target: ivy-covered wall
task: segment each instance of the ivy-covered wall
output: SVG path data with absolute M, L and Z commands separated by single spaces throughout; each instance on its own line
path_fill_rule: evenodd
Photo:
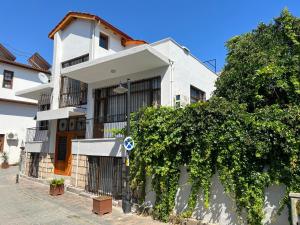
M 300 106 L 288 106 L 284 108 L 274 105 L 250 113 L 246 111 L 246 106 L 220 98 L 214 97 L 209 102 L 193 104 L 183 109 L 174 109 L 166 107 L 156 108 L 147 108 L 136 114 L 132 126 L 133 136 L 136 142 L 136 147 L 131 155 L 131 183 L 134 195 L 140 202 L 144 201 L 145 193 L 145 180 L 147 175 L 152 177 L 152 186 L 156 194 L 156 200 L 153 214 L 154 218 L 164 221 L 168 221 L 173 212 L 175 204 L 175 197 L 179 186 L 180 166 L 186 165 L 189 175 L 189 182 L 192 187 L 189 195 L 188 204 L 185 210 L 178 215 L 182 217 L 191 217 L 195 209 L 199 195 L 203 195 L 204 207 L 209 207 L 212 187 L 211 180 L 214 174 L 217 173 L 226 193 L 232 197 L 236 205 L 236 213 L 246 212 L 246 220 L 248 224 L 260 224 L 264 218 L 265 190 L 272 185 L 281 184 L 286 186 L 285 196 L 281 200 L 280 204 L 282 208 L 289 203 L 288 192 L 293 191 L 300 191 L 300 176 L 299 159 L 300 151 L 299 147 L 300 141 Z
M 300 20 L 285 9 L 278 18 L 269 24 L 261 24 L 251 32 L 230 39 L 227 43 L 228 52 L 225 66 L 216 84 L 215 95 L 209 101 L 190 105 L 183 109 L 176 109 L 165 107 L 144 109 L 135 115 L 132 121 L 132 134 L 136 142 L 136 146 L 131 155 L 131 185 L 135 198 L 143 203 L 145 196 L 146 176 L 151 177 L 153 189 L 156 195 L 155 207 L 152 214 L 154 218 L 167 222 L 174 213 L 176 194 L 179 187 L 180 169 L 182 165 L 186 166 L 189 176 L 188 181 L 191 187 L 186 207 L 175 216 L 184 218 L 192 216 L 200 196 L 202 196 L 205 209 L 210 207 L 213 192 L 212 177 L 217 174 L 225 192 L 233 199 L 236 206 L 236 213 L 244 216 L 247 225 L 261 225 L 267 218 L 264 210 L 266 189 L 276 186 L 285 187 L 285 194 L 280 200 L 279 214 L 289 203 L 288 192 L 300 192 L 300 37 Z

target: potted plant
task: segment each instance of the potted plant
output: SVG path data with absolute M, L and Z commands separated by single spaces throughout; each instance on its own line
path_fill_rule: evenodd
M 5 169 L 9 167 L 8 159 L 8 155 L 7 152 L 3 152 L 1 156 L 3 161 L 1 165 L 1 168 Z
M 55 178 L 50 181 L 50 192 L 49 190 L 50 195 L 55 196 L 64 194 L 64 180 L 63 178 L 59 179 L 58 179 Z

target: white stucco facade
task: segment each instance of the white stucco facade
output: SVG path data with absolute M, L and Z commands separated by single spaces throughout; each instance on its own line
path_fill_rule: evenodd
M 190 95 L 190 87 L 193 86 L 206 93 L 206 99 L 210 97 L 214 89 L 214 84 L 218 76 L 208 69 L 197 59 L 191 53 L 187 53 L 182 46 L 170 38 L 165 39 L 151 44 L 122 46 L 120 35 L 108 28 L 102 24 L 92 20 L 76 19 L 69 24 L 66 28 L 55 33 L 54 38 L 53 52 L 52 83 L 53 89 L 51 106 L 49 112 L 40 113 L 41 115 L 52 114 L 49 118 L 50 135 L 49 140 L 49 152 L 54 153 L 55 149 L 57 119 L 62 118 L 57 114 L 59 107 L 59 97 L 60 93 L 61 77 L 65 76 L 88 83 L 87 104 L 84 106 L 86 110 L 86 119 L 94 118 L 94 98 L 93 93 L 95 89 L 116 85 L 129 79 L 134 82 L 145 79 L 157 77 L 161 77 L 161 105 L 170 106 L 174 106 L 175 96 L 180 95 L 184 97 L 186 103 L 189 103 Z M 62 63 L 68 60 L 76 58 L 89 53 L 89 60 L 66 68 L 62 68 Z M 99 44 L 100 32 L 108 36 L 108 49 L 102 48 Z M 93 123 L 88 123 L 86 131 L 86 138 L 93 138 Z M 113 75 L 110 70 L 117 70 Z M 104 144 L 100 141 L 98 148 Z M 88 146 L 89 142 L 83 145 Z
M 12 65 L 4 63 L 0 63 L 0 134 L 4 135 L 4 144 L 3 151 L 8 152 L 9 162 L 10 164 L 14 164 L 19 161 L 20 149 L 22 142 L 25 144 L 26 133 L 26 129 L 30 127 L 35 127 L 36 123 L 34 119 L 37 109 L 37 101 L 32 99 L 16 96 L 16 92 L 20 90 L 24 89 L 24 87 L 31 88 L 42 84 L 38 78 L 38 71 L 23 68 L 16 65 Z M 12 71 L 14 73 L 13 80 L 13 84 L 12 89 L 6 88 L 3 87 L 3 76 L 4 70 Z M 11 132 L 17 134 L 17 138 L 14 140 L 7 140 L 7 134 Z

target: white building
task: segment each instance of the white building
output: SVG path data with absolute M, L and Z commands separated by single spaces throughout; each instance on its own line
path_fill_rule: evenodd
M 45 101 L 39 105 L 46 105 L 37 114 L 37 121 L 48 124 L 49 130 L 38 131 L 30 136 L 26 144 L 26 149 L 28 153 L 27 174 L 42 178 L 48 178 L 56 174 L 70 177 L 71 185 L 94 192 L 102 191 L 116 196 L 119 192 L 120 167 L 122 154 L 120 141 L 112 136 L 112 128 L 123 128 L 126 124 L 126 93 L 118 94 L 113 91 L 121 83 L 126 83 L 130 78 L 131 86 L 131 111 L 137 111 L 140 107 L 154 105 L 174 106 L 183 105 L 196 101 L 209 99 L 212 94 L 217 76 L 190 53 L 188 49 L 169 38 L 152 43 L 134 39 L 99 17 L 94 15 L 83 13 L 69 12 L 49 34 L 49 38 L 54 40 L 52 76 L 51 83 L 19 91 L 18 96 L 39 100 L 43 95 Z M 99 187 L 95 189 L 93 183 L 97 182 L 90 171 L 93 165 L 97 167 L 99 173 L 106 173 L 115 174 L 109 179 L 110 187 Z M 101 178 L 107 175 L 102 174 Z
M 37 112 L 37 122 L 43 125 L 33 129 L 29 129 L 26 143 L 27 159 L 26 167 L 24 171 L 26 175 L 47 179 L 54 176 L 63 175 L 69 180 L 71 186 L 93 193 L 111 195 L 115 198 L 119 198 L 122 191 L 122 152 L 120 140 L 112 136 L 112 128 L 121 128 L 126 126 L 126 94 L 120 94 L 114 93 L 120 82 L 125 83 L 129 78 L 131 82 L 131 111 L 137 111 L 141 106 L 156 105 L 175 106 L 184 105 L 195 101 L 209 99 L 214 89 L 214 84 L 217 78 L 216 74 L 208 69 L 184 47 L 170 38 L 151 43 L 139 40 L 135 40 L 99 17 L 89 14 L 72 12 L 67 14 L 59 24 L 50 32 L 49 37 L 54 40 L 52 78 L 50 83 L 18 91 L 17 95 L 39 101 L 39 112 Z M 226 194 L 216 174 L 213 179 L 210 209 L 205 209 L 201 201 L 195 211 L 195 215 L 206 223 L 217 223 L 222 225 L 235 224 L 241 224 L 238 216 L 235 212 L 235 203 Z M 272 186 L 266 190 L 265 207 L 266 217 L 263 224 L 286 224 L 288 214 L 286 207 L 281 216 L 277 216 L 275 212 L 284 193 L 284 187 Z M 180 178 L 180 188 L 176 197 L 176 210 L 181 211 L 186 205 L 190 189 L 187 172 L 183 169 Z M 147 193 L 151 198 L 151 188 Z
M 50 75 L 49 66 L 36 52 L 29 60 L 29 64 L 23 64 L 15 61 L 16 59 L 4 46 L 0 44 L 0 154 L 4 151 L 8 153 L 9 161 L 10 164 L 18 163 L 19 159 L 21 145 L 25 143 L 26 128 L 36 126 L 34 119 L 37 109 L 37 100 L 27 99 L 29 98 L 20 97 L 15 95 L 16 92 L 27 87 L 34 87 L 42 84 L 38 77 L 38 73 L 44 73 Z

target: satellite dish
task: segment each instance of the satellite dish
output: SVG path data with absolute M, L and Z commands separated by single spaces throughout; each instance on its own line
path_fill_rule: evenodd
M 45 83 L 49 83 L 49 79 L 47 75 L 43 73 L 40 72 L 38 75 L 40 81 L 45 84 Z

